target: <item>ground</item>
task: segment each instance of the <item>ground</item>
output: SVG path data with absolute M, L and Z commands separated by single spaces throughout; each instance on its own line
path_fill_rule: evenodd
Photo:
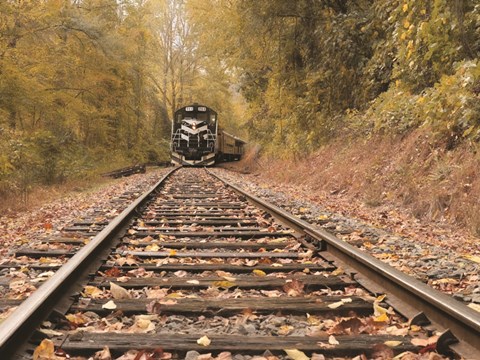
M 454 210 L 444 208 L 441 216 L 433 216 L 426 211 L 420 214 L 418 210 L 419 204 L 436 204 L 438 195 L 434 188 L 455 193 L 464 190 L 464 183 L 458 185 L 458 177 L 470 182 L 469 191 L 476 188 L 476 177 L 465 178 L 460 175 L 467 170 L 455 165 L 460 157 L 464 158 L 464 167 L 469 167 L 478 160 L 463 149 L 445 155 L 423 170 L 425 179 L 419 178 L 416 197 L 409 193 L 410 202 L 402 202 L 402 196 L 407 196 L 406 182 L 413 182 L 415 175 L 409 177 L 405 176 L 396 184 L 392 184 L 393 173 L 397 173 L 399 168 L 419 169 L 424 160 L 433 156 L 427 153 L 412 160 L 410 152 L 422 152 L 422 137 L 417 134 L 408 139 L 394 140 L 383 140 L 372 143 L 334 144 L 302 159 L 279 160 L 271 156 L 258 157 L 258 150 L 250 150 L 242 162 L 224 164 L 219 172 L 245 188 L 301 217 L 322 227 L 406 273 L 414 276 L 438 289 L 450 294 L 476 308 L 480 300 L 480 242 L 474 231 L 465 222 L 466 217 L 459 213 L 462 208 L 457 203 Z M 456 199 L 449 202 L 463 203 L 463 212 L 474 211 L 476 200 L 472 201 L 470 193 L 467 200 Z M 447 164 L 450 170 L 440 182 L 427 173 L 434 174 Z M 233 176 L 223 169 L 235 171 Z
M 251 174 L 240 173 L 239 170 L 245 171 L 245 164 L 225 164 L 223 167 L 235 167 L 235 173 L 222 169 L 214 169 L 219 173 L 260 196 L 281 206 L 300 217 L 326 229 L 348 242 L 361 248 L 406 273 L 414 276 L 438 289 L 450 294 L 454 294 L 458 299 L 474 305 L 480 303 L 480 252 L 477 238 L 465 230 L 442 221 L 422 221 L 415 217 L 407 210 L 386 202 L 374 207 L 367 204 L 361 196 L 353 196 L 347 191 L 329 191 L 313 188 L 308 182 L 309 174 L 303 171 L 299 177 L 304 184 L 286 183 L 284 179 L 301 170 L 292 166 L 283 170 L 281 176 L 272 176 L 272 170 L 262 173 L 260 168 Z M 121 195 L 127 193 L 135 194 L 140 189 L 146 189 L 158 177 L 150 172 L 147 176 L 137 175 L 124 179 L 114 180 L 87 191 L 66 193 L 59 199 L 45 203 L 38 207 L 6 216 L 0 217 L 0 254 L 3 260 L 7 262 L 12 246 L 24 245 L 42 236 L 62 233 L 61 229 L 76 219 L 94 216 L 110 219 L 117 215 L 125 204 L 116 202 Z

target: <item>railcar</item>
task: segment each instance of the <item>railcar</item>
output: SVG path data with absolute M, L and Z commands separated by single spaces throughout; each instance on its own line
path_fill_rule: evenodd
M 172 123 L 171 152 L 172 163 L 177 165 L 198 166 L 210 166 L 219 161 L 225 161 L 238 160 L 243 153 L 245 141 L 225 132 L 219 127 L 217 113 L 212 109 L 206 106 L 195 103 L 181 108 L 176 111 Z

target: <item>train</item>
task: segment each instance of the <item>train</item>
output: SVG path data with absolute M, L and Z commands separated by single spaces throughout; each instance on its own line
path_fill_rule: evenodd
M 239 138 L 224 131 L 218 124 L 218 116 L 217 112 L 206 106 L 195 103 L 194 104 L 183 107 L 175 111 L 172 123 L 171 142 L 171 160 L 173 164 L 187 166 L 211 166 L 218 162 L 239 160 L 243 154 L 246 142 Z

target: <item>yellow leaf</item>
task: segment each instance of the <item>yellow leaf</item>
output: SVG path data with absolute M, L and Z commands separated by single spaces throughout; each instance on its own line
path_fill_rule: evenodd
M 83 292 L 84 296 L 94 298 L 99 298 L 104 293 L 100 289 L 94 286 L 92 286 L 86 285 Z
M 382 314 L 378 316 L 374 317 L 374 321 L 377 322 L 388 322 L 389 319 L 387 314 L 385 313 Z
M 344 270 L 340 267 L 338 268 L 331 273 L 334 276 L 336 276 L 344 274 Z
M 472 303 L 468 304 L 467 306 L 478 312 L 480 312 L 480 304 Z
M 223 288 L 228 289 L 228 288 L 236 286 L 237 285 L 233 282 L 227 281 L 214 281 L 212 285 L 219 288 Z
M 169 256 L 176 256 L 177 252 L 176 250 L 172 249 L 169 251 Z
M 390 347 L 395 347 L 400 345 L 403 343 L 400 341 L 385 341 L 384 344 Z
M 87 319 L 80 313 L 76 313 L 78 314 L 68 314 L 65 316 L 67 320 L 73 324 L 78 325 L 82 325 L 86 323 L 88 319 Z
M 54 343 L 50 340 L 45 338 L 35 350 L 33 356 L 33 360 L 53 360 L 58 358 L 55 355 Z
M 410 328 L 411 331 L 414 332 L 418 332 L 422 330 L 422 328 L 420 326 L 416 325 L 411 325 Z
M 479 263 L 480 263 L 480 256 L 468 255 L 464 255 L 464 257 L 474 262 Z
M 257 269 L 255 269 L 252 271 L 254 275 L 259 276 L 266 276 L 266 273 L 264 271 Z
M 179 298 L 183 298 L 184 296 L 183 294 L 176 292 L 169 294 L 165 297 L 168 298 L 172 298 L 174 299 Z
M 306 356 L 303 352 L 296 349 L 284 349 L 288 356 L 294 360 L 310 360 L 310 358 Z
M 211 340 L 206 336 L 204 336 L 202 337 L 197 340 L 197 344 L 204 346 L 209 346 L 211 344 Z
M 405 3 L 402 8 L 403 12 L 407 12 L 408 10 L 408 5 L 409 4 Z
M 410 27 L 410 22 L 407 20 L 405 20 L 403 24 L 404 28 L 407 29 Z
M 151 244 L 153 245 L 149 245 L 145 247 L 145 251 L 151 251 L 155 252 L 159 250 L 161 248 L 156 244 Z

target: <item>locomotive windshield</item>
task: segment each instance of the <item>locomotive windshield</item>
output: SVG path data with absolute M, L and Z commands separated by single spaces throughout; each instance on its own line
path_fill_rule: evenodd
M 175 121 L 178 125 L 184 120 L 190 120 L 205 121 L 211 123 L 216 121 L 216 113 L 208 107 L 202 106 L 187 106 L 177 111 L 175 117 Z

